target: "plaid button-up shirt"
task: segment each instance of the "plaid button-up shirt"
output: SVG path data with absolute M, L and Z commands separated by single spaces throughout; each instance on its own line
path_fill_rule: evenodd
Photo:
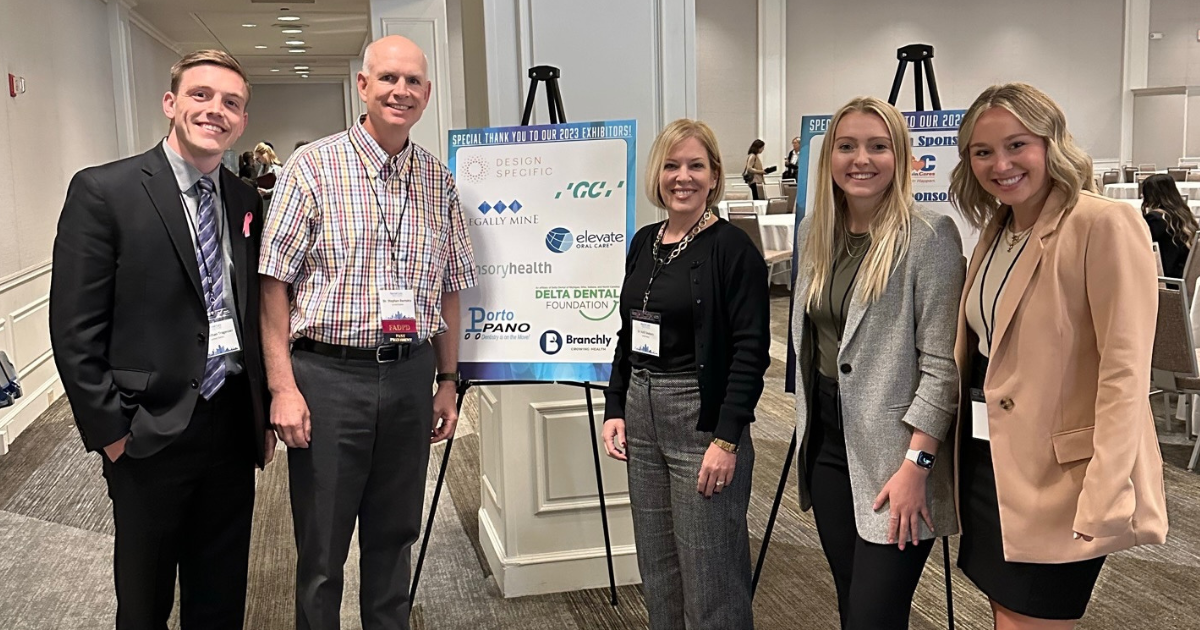
M 291 156 L 279 177 L 264 227 L 259 272 L 291 284 L 291 337 L 305 337 L 327 343 L 367 348 L 387 343 L 389 336 L 382 332 L 379 310 L 379 290 L 413 289 L 417 313 L 417 338 L 426 339 L 446 330 L 440 315 L 442 293 L 460 291 L 477 283 L 473 255 L 454 180 L 447 168 L 427 151 L 411 142 L 396 157 L 390 157 L 364 129 L 361 118 L 351 129 L 308 144 Z

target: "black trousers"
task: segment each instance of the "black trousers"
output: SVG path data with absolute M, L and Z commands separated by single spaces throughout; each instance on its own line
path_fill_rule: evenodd
M 764 184 L 758 183 L 751 183 L 749 186 L 752 192 L 752 200 L 764 200 L 765 196 L 763 188 L 764 188 Z
M 935 539 L 924 540 L 915 546 L 906 545 L 904 552 L 895 545 L 876 544 L 865 541 L 858 534 L 854 516 L 853 497 L 848 469 L 845 438 L 837 412 L 836 385 L 831 392 L 827 382 L 814 388 L 814 409 L 810 427 L 807 468 L 814 514 L 821 544 L 833 575 L 838 598 L 842 630 L 883 630 L 908 628 L 913 595 Z
M 186 430 L 162 451 L 141 460 L 122 455 L 114 464 L 102 456 L 115 522 L 114 570 L 118 603 L 116 624 L 117 630 L 165 630 L 173 606 L 177 571 L 180 591 L 180 621 L 182 630 L 237 630 L 243 627 L 254 489 L 254 445 L 250 417 L 249 391 L 244 375 L 232 376 L 210 401 L 200 400 Z

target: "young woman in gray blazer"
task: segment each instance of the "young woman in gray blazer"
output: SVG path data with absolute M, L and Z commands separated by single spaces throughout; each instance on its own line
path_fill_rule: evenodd
M 955 418 L 959 382 L 953 357 L 958 299 L 965 279 L 961 240 L 953 219 L 914 205 L 910 178 L 911 144 L 901 112 L 879 99 L 861 96 L 841 108 L 832 119 L 819 161 L 814 207 L 798 228 L 797 245 L 801 252 L 791 330 L 798 346 L 797 431 L 801 437 L 800 500 L 803 509 L 813 508 L 820 540 L 835 579 L 842 629 L 907 628 L 912 597 L 935 537 L 957 532 L 952 475 L 953 457 L 938 457 L 939 448 Z

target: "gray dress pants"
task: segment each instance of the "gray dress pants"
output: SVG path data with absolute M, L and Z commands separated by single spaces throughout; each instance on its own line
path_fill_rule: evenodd
M 753 628 L 749 542 L 746 518 L 755 456 L 748 426 L 742 435 L 732 484 L 708 499 L 697 491 L 698 472 L 713 435 L 695 430 L 700 408 L 700 394 L 695 374 L 655 374 L 633 369 L 626 401 L 626 428 L 630 496 L 639 569 L 652 630 L 736 630 Z
M 339 359 L 297 350 L 291 358 L 296 381 L 311 414 L 311 441 L 308 448 L 288 450 L 290 491 L 297 548 L 296 630 L 338 630 L 345 564 L 356 520 L 359 528 L 361 588 L 360 609 L 363 630 L 408 630 L 409 622 L 410 551 L 420 532 L 432 416 L 432 383 L 435 371 L 435 354 L 428 342 L 404 359 L 390 363 Z

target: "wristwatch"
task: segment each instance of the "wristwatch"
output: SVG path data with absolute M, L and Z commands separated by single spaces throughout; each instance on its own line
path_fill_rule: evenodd
M 461 376 L 459 371 L 455 371 L 453 372 L 441 372 L 436 374 L 435 382 L 439 384 L 446 381 L 451 381 L 458 385 L 461 381 Z
M 924 469 L 929 470 L 933 468 L 936 457 L 934 454 L 919 450 L 913 449 L 909 449 L 906 454 L 905 459 L 913 462 L 920 467 Z

